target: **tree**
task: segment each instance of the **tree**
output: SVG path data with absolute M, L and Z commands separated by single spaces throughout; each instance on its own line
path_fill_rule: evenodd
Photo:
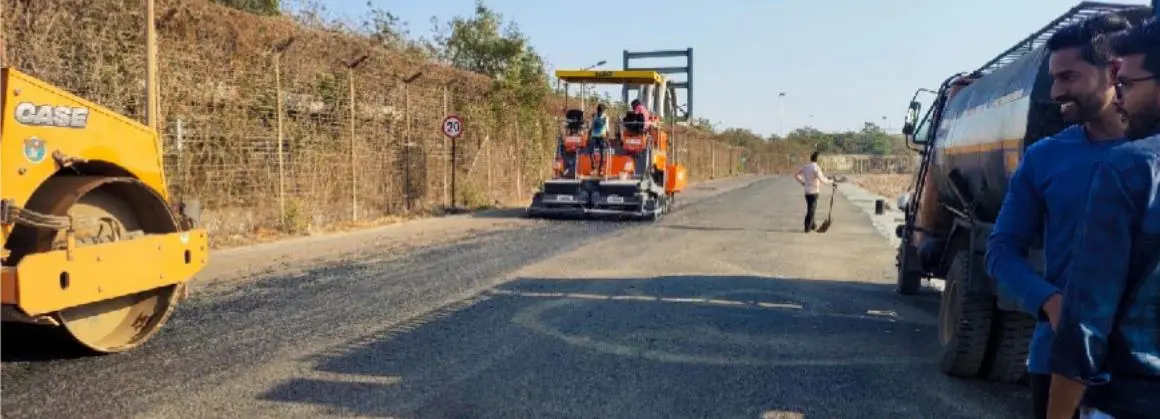
M 721 141 L 729 144 L 743 147 L 752 148 L 762 145 L 765 141 L 761 136 L 748 129 L 738 128 L 731 128 L 723 130 L 718 134 Z
M 705 118 L 693 118 L 689 124 L 692 127 L 710 132 L 715 132 L 715 127 L 713 123 L 709 119 Z
M 903 137 L 888 134 L 877 124 L 870 122 L 866 122 L 861 130 L 857 131 L 833 132 L 824 132 L 809 126 L 798 128 L 792 131 L 783 138 L 772 134 L 767 141 L 771 142 L 788 142 L 826 153 L 890 155 L 897 155 L 909 153 Z
M 402 21 L 399 17 L 388 11 L 374 7 L 371 1 L 367 0 L 367 7 L 369 11 L 363 23 L 363 28 L 367 35 L 384 46 L 393 49 L 406 49 L 412 45 L 409 36 L 410 35 L 406 22 Z
M 430 44 L 436 56 L 454 67 L 486 75 L 496 79 L 499 87 L 525 108 L 538 108 L 549 91 L 548 79 L 543 58 L 531 47 L 527 36 L 520 31 L 515 23 L 510 21 L 505 28 L 502 15 L 487 7 L 482 0 L 477 0 L 474 15 L 468 18 L 459 16 L 453 18 L 445 28 L 441 29 L 435 19 L 435 40 Z

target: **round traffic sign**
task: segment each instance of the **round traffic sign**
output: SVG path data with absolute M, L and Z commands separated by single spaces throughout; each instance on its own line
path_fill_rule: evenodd
M 454 139 L 462 135 L 463 131 L 463 121 L 456 115 L 449 115 L 442 121 L 441 128 L 444 135 Z

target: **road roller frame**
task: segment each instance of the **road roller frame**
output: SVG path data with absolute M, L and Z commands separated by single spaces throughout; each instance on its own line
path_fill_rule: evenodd
M 196 227 L 198 214 L 171 200 L 163 167 L 161 140 L 156 130 L 11 68 L 0 69 L 3 116 L 0 121 L 0 247 L 3 251 L 0 295 L 3 305 L 3 321 L 31 323 L 61 327 L 83 347 L 98 353 L 120 352 L 136 347 L 150 338 L 166 322 L 178 300 L 186 295 L 185 283 L 204 267 L 208 259 L 208 239 L 206 229 Z

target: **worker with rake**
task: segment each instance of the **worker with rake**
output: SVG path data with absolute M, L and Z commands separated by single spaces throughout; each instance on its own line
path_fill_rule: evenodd
M 804 220 L 804 232 L 809 233 L 816 230 L 823 232 L 829 228 L 829 217 L 825 222 L 822 229 L 819 229 L 814 221 L 819 193 L 821 184 L 824 183 L 834 186 L 836 192 L 837 184 L 831 179 L 824 174 L 817 162 L 820 153 L 816 151 L 810 155 L 810 163 L 806 164 L 799 168 L 795 175 L 795 179 L 804 187 L 804 194 L 806 205 L 806 212 Z M 833 199 L 833 195 L 831 195 L 830 207 L 832 211 Z

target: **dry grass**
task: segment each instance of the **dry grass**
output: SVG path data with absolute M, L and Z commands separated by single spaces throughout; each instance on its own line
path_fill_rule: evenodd
M 158 0 L 161 109 L 166 168 L 174 195 L 202 200 L 214 247 L 277 239 L 284 236 L 411 218 L 436 211 L 451 201 L 450 171 L 456 170 L 455 194 L 458 205 L 472 207 L 525 203 L 547 173 L 554 146 L 559 101 L 552 101 L 533 115 L 518 116 L 516 103 L 494 103 L 491 80 L 481 75 L 438 66 L 377 46 L 368 39 L 299 26 L 286 18 L 259 17 L 199 0 Z M 10 65 L 140 121 L 144 121 L 144 32 L 140 0 L 3 0 L 4 40 Z M 694 181 L 738 174 L 742 149 L 717 142 L 712 133 L 681 128 L 686 164 Z M 466 134 L 458 140 L 457 159 L 451 163 L 450 144 L 439 132 L 440 121 L 447 112 L 459 113 L 466 121 Z M 751 157 L 769 171 L 785 171 L 796 163 L 784 150 Z M 369 57 L 351 72 L 344 63 L 364 55 Z M 275 48 L 291 37 L 295 41 L 280 56 Z M 404 85 L 403 78 L 422 71 L 419 80 Z M 281 143 L 278 134 L 279 121 L 284 128 Z M 277 112 L 280 95 L 285 108 Z
M 850 180 L 859 186 L 865 189 L 887 198 L 895 198 L 910 188 L 913 178 L 913 174 L 858 174 L 849 176 Z

